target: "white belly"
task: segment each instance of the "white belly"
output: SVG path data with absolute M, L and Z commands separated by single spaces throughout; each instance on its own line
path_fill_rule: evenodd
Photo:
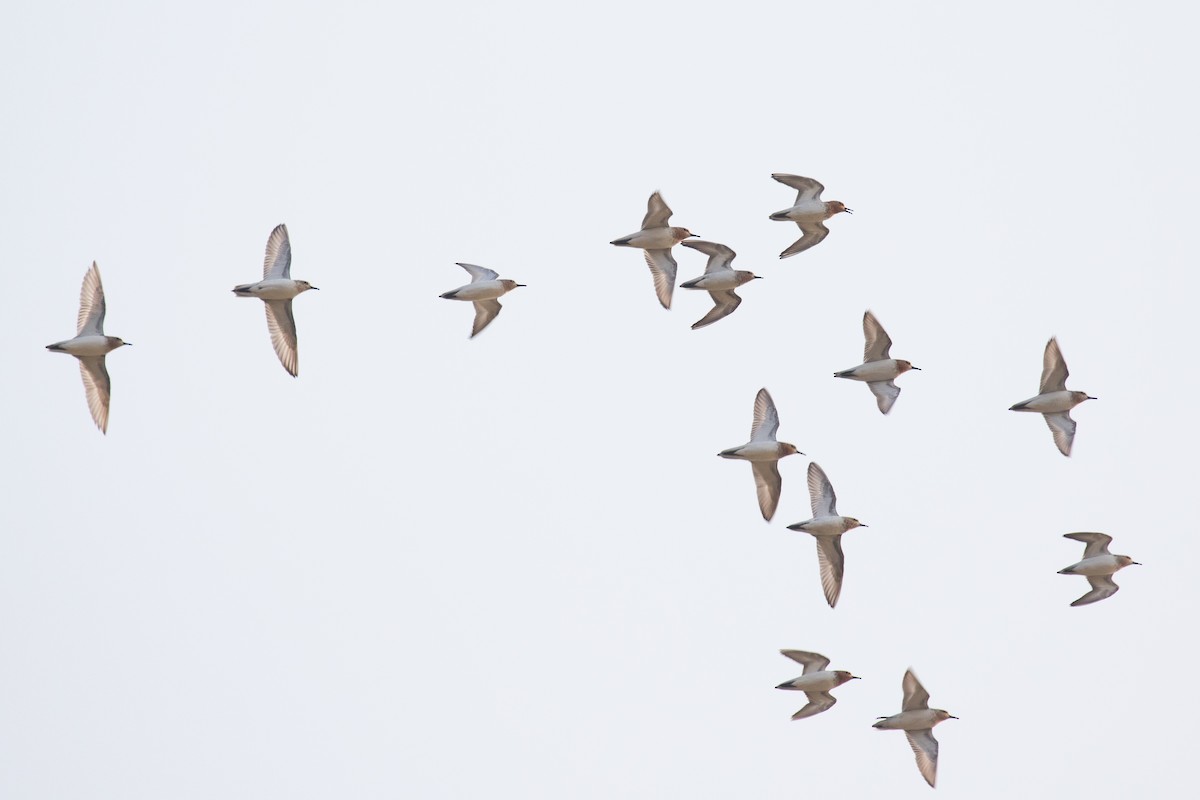
M 736 289 L 745 281 L 740 281 L 736 272 L 732 270 L 721 270 L 714 273 L 707 274 L 701 278 L 694 284 L 688 288 L 700 289 L 710 291 L 722 291 Z
M 832 536 L 844 534 L 847 529 L 844 516 L 824 517 L 811 519 L 797 524 L 798 528 L 813 535 L 820 536 Z
M 100 335 L 91 335 L 79 337 L 59 343 L 55 346 L 62 351 L 77 356 L 102 356 L 116 348 L 110 342 L 108 337 Z
M 821 201 L 809 201 L 772 215 L 774 217 L 782 217 L 795 222 L 811 222 L 822 221 L 827 218 L 825 203 Z
M 779 444 L 774 441 L 760 441 L 758 442 L 751 442 L 737 449 L 726 457 L 755 461 L 778 461 L 781 456 Z
M 840 685 L 837 675 L 831 671 L 821 671 L 802 676 L 791 682 L 791 686 L 799 690 L 809 692 L 825 692 L 833 689 Z
M 895 359 L 888 359 L 878 361 L 868 362 L 845 372 L 850 374 L 841 374 L 837 377 L 869 382 L 886 381 L 894 379 L 901 374 L 899 370 Z
M 629 241 L 622 246 L 634 247 L 644 249 L 669 249 L 678 243 L 670 228 L 654 228 L 647 230 L 643 230 L 629 236 Z
M 500 280 L 490 280 L 468 284 L 456 290 L 452 299 L 465 300 L 470 301 L 491 299 L 499 297 L 506 293 L 506 289 Z
M 1097 576 L 1110 575 L 1121 569 L 1116 557 L 1111 555 L 1102 555 L 1085 559 L 1073 566 L 1071 574 L 1086 576 Z
M 1024 407 L 1017 410 L 1044 413 L 1058 413 L 1071 410 L 1079 403 L 1072 397 L 1072 392 L 1063 390 L 1039 395 L 1026 401 Z
M 300 293 L 293 279 L 272 279 L 259 282 L 249 287 L 248 291 L 256 297 L 266 300 L 285 300 L 292 299 Z

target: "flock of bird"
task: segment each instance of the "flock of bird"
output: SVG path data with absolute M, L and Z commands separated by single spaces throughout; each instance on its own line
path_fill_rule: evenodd
M 731 268 L 736 253 L 724 244 L 699 240 L 689 229 L 668 225 L 672 213 L 659 192 L 652 193 L 640 230 L 610 242 L 616 246 L 642 249 L 658 300 L 669 310 L 678 272 L 672 249 L 678 243 L 709 256 L 704 275 L 680 284 L 683 288 L 708 291 L 715 306 L 691 328 L 702 328 L 729 316 L 742 302 L 735 290 L 761 276 Z M 130 343 L 104 333 L 106 301 L 98 267 L 94 262 L 83 280 L 76 337 L 46 346 L 49 351 L 70 354 L 78 358 L 90 413 L 101 432 L 107 432 L 111 384 L 105 361 L 107 353 Z M 291 248 L 285 224 L 273 229 L 267 243 L 262 280 L 233 288 L 238 297 L 257 297 L 264 302 L 271 343 L 285 371 L 298 376 L 297 334 L 292 300 L 315 285 L 290 278 Z M 806 471 L 813 518 L 786 527 L 815 537 L 821 586 L 828 605 L 835 608 L 842 589 L 845 561 L 841 539 L 846 532 L 867 525 L 837 512 L 837 498 L 829 478 L 816 462 L 810 462 Z M 718 453 L 720 457 L 751 462 L 761 517 L 770 522 L 780 501 L 782 482 L 778 461 L 800 452 L 795 445 L 777 440 L 780 417 L 769 392 L 763 387 L 755 398 L 750 441 Z M 1042 413 L 1060 453 L 1069 457 L 1077 428 L 1069 411 L 1092 396 L 1065 388 L 1069 372 L 1055 338 L 1046 343 L 1038 395 L 1013 405 L 1009 410 Z M 953 715 L 928 706 L 929 696 L 910 668 L 903 677 L 902 711 L 877 720 L 873 728 L 905 731 L 920 772 L 929 785 L 935 787 L 939 747 L 931 729 Z M 890 355 L 892 339 L 869 309 L 862 318 L 865 341 L 863 364 L 833 373 L 834 377 L 866 382 L 882 414 L 889 414 L 900 393 L 894 379 L 918 366 Z M 830 233 L 824 222 L 840 212 L 853 213 L 841 202 L 820 200 L 824 187 L 812 178 L 778 173 L 771 177 L 798 192 L 794 205 L 770 215 L 771 220 L 796 222 L 803 236 L 780 254 L 780 258 L 792 257 L 822 242 Z M 1070 604 L 1085 605 L 1110 597 L 1119 589 L 1111 576 L 1135 560 L 1109 552 L 1110 535 L 1079 531 L 1064 536 L 1086 544 L 1082 560 L 1061 570 L 1060 574 L 1086 576 L 1092 589 Z M 785 649 L 781 653 L 804 666 L 802 675 L 776 688 L 806 692 L 808 703 L 791 717 L 800 720 L 826 711 L 837 702 L 829 691 L 857 677 L 844 670 L 828 671 L 829 658 L 813 652 Z M 524 284 L 501 278 L 494 270 L 460 262 L 472 280 L 440 297 L 474 303 L 473 339 L 501 313 L 500 297 Z

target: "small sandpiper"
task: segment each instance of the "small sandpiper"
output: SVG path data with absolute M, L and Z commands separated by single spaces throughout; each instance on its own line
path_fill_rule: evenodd
M 644 249 L 644 257 L 652 275 L 658 299 L 664 308 L 670 309 L 677 271 L 677 264 L 671 252 L 671 248 L 685 239 L 697 236 L 684 227 L 669 227 L 667 223 L 673 212 L 666 204 L 660 193 L 656 191 L 649 198 L 648 209 L 639 231 L 612 241 L 612 245 Z

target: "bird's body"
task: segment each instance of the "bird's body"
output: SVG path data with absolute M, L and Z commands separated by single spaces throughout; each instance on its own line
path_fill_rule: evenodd
M 829 659 L 819 654 L 811 652 L 785 649 L 779 652 L 804 666 L 803 675 L 778 685 L 776 689 L 804 691 L 808 699 L 808 704 L 791 716 L 796 720 L 816 715 L 833 706 L 837 701 L 829 692 L 833 689 L 858 677 L 845 670 L 827 670 Z
M 298 375 L 298 342 L 292 302 L 295 297 L 308 290 L 318 288 L 303 280 L 290 279 L 291 252 L 290 241 L 286 225 L 280 223 L 269 235 L 264 261 L 263 279 L 257 282 L 235 286 L 232 291 L 238 297 L 253 297 L 263 300 L 273 348 L 286 371 L 294 377 Z
M 732 270 L 731 263 L 737 254 L 728 247 L 717 243 L 701 241 L 683 241 L 683 245 L 707 254 L 709 258 L 704 276 L 679 284 L 683 288 L 709 291 L 715 306 L 702 318 L 691 326 L 693 330 L 709 325 L 731 314 L 741 304 L 741 298 L 733 291 L 738 287 L 760 277 L 749 271 Z
M 941 709 L 930 709 L 928 705 L 929 695 L 910 668 L 905 674 L 902 685 L 903 691 L 902 712 L 886 717 L 882 717 L 872 726 L 877 729 L 905 731 L 921 774 L 932 788 L 936 785 L 939 744 L 932 734 L 932 728 L 944 720 L 958 718 Z
M 871 392 L 875 395 L 879 410 L 885 414 L 889 413 L 901 390 L 893 383 L 894 379 L 905 372 L 912 369 L 921 370 L 913 365 L 909 361 L 891 358 L 889 353 L 893 342 L 870 310 L 864 312 L 863 327 L 865 340 L 864 355 L 864 363 L 852 368 L 834 373 L 834 377 L 867 382 Z
M 794 530 L 808 533 L 816 538 L 820 577 L 824 594 L 830 607 L 835 607 L 841 591 L 844 574 L 844 556 L 841 544 L 841 534 L 858 527 L 867 527 L 854 518 L 839 515 L 836 510 L 836 495 L 825 473 L 816 462 L 810 462 L 808 469 L 808 483 L 813 518 L 787 526 L 789 530 Z
M 498 273 L 493 270 L 475 265 L 458 262 L 457 265 L 465 269 L 472 278 L 472 282 L 440 295 L 441 298 L 474 302 L 475 316 L 471 333 L 469 338 L 473 338 L 491 323 L 500 312 L 502 307 L 497 298 L 516 288 L 525 286 L 513 280 L 499 279 Z
M 697 236 L 685 228 L 666 225 L 673 213 L 658 192 L 654 192 L 649 198 L 647 211 L 640 230 L 610 242 L 612 245 L 642 249 L 647 264 L 651 272 L 657 296 L 663 308 L 670 308 L 677 271 L 677 264 L 670 249 L 685 239 Z
M 97 264 L 93 262 L 83 281 L 81 292 L 80 308 L 77 318 L 77 335 L 71 339 L 54 343 L 46 346 L 47 351 L 71 354 L 78 359 L 89 410 L 95 423 L 102 433 L 106 433 L 110 405 L 111 381 L 106 366 L 105 355 L 121 346 L 131 344 L 119 338 L 104 335 L 103 328 L 106 311 L 106 300 Z
M 256 283 L 239 285 L 232 290 L 236 295 L 242 297 L 256 297 L 263 300 L 290 300 L 312 287 L 304 281 L 299 281 L 288 278 L 280 278 L 260 281 Z
M 1127 555 L 1112 555 L 1107 548 L 1113 537 L 1102 533 L 1092 532 L 1065 533 L 1064 538 L 1085 542 L 1084 559 L 1059 571 L 1059 574 L 1083 576 L 1088 579 L 1091 590 L 1070 604 L 1072 607 L 1090 604 L 1108 598 L 1118 591 L 1119 587 L 1110 576 L 1127 566 L 1140 564 Z
M 1070 410 L 1084 401 L 1097 398 L 1089 396 L 1086 392 L 1066 390 L 1065 383 L 1069 373 L 1056 339 L 1052 337 L 1047 343 L 1044 353 L 1043 368 L 1038 395 L 1013 405 L 1009 410 L 1041 413 L 1051 431 L 1056 445 L 1064 456 L 1070 456 L 1077 425 L 1069 414 Z
M 779 416 L 769 392 L 763 387 L 756 396 L 751 436 L 751 440 L 743 445 L 721 451 L 718 455 L 724 458 L 751 461 L 761 513 L 768 522 L 773 516 L 777 507 L 781 491 L 781 476 L 778 469 L 778 461 L 786 456 L 799 453 L 794 445 L 776 441 L 776 435 L 779 425 Z
M 781 259 L 795 255 L 808 249 L 821 242 L 830 232 L 823 222 L 838 213 L 854 213 L 839 201 L 821 201 L 820 196 L 824 189 L 823 185 L 811 178 L 789 174 L 775 173 L 770 177 L 798 191 L 797 199 L 792 207 L 771 214 L 769 219 L 777 221 L 793 222 L 800 226 L 803 236 L 780 254 Z

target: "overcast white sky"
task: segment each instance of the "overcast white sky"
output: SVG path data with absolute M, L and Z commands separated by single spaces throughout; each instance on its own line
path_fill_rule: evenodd
M 1195 20 L 1170 3 L 1006 3 L 987 12 L 955 3 L 547 3 L 289 3 L 11 3 L 0 31 L 0 173 L 4 499 L 0 509 L 0 794 L 7 798 L 747 798 L 928 797 L 902 733 L 870 730 L 874 717 L 899 711 L 903 670 L 913 667 L 939 706 L 962 718 L 941 725 L 940 795 L 959 798 L 1184 797 L 1194 777 L 1197 578 L 1194 337 L 1196 180 Z M 847 578 L 837 610 L 823 602 L 812 539 L 784 527 L 809 516 L 804 456 L 783 461 L 783 501 L 772 525 L 760 520 L 749 467 L 714 455 L 747 440 L 755 392 L 770 388 L 788 440 L 826 468 L 845 512 L 871 525 L 846 535 Z M 672 312 L 660 309 L 640 254 L 607 243 L 636 229 L 656 188 L 685 226 L 740 253 L 734 266 L 760 273 L 734 316 L 694 333 L 708 295 L 678 290 Z M 92 426 L 75 362 L 42 347 L 73 334 L 81 277 L 96 259 L 108 294 L 107 332 L 136 344 L 109 355 L 113 408 L 107 438 Z M 291 229 L 294 275 L 321 288 L 296 300 L 301 377 L 289 378 L 272 353 L 260 302 L 234 298 L 229 288 L 258 278 L 267 234 L 281 221 Z M 1074 457 L 1060 457 L 1042 420 L 1005 409 L 1036 392 L 1044 344 L 1057 334 L 1077 388 L 1101 398 L 1079 408 Z M 853 209 L 818 248 L 779 262 L 798 229 L 766 219 L 795 197 L 771 172 L 810 174 Z M 886 419 L 865 387 L 830 376 L 861 361 L 863 309 L 873 309 L 916 372 Z M 1054 574 L 1083 553 L 1063 532 L 1098 529 L 1144 565 L 1120 572 L 1115 598 L 1072 610 L 1087 582 Z M 772 688 L 798 673 L 781 648 L 815 649 L 860 676 L 821 717 L 791 722 L 804 697 Z M 436 297 L 466 281 L 455 261 L 478 262 L 522 283 L 491 328 L 470 342 L 471 306 Z M 680 281 L 701 274 L 705 257 L 679 248 Z

